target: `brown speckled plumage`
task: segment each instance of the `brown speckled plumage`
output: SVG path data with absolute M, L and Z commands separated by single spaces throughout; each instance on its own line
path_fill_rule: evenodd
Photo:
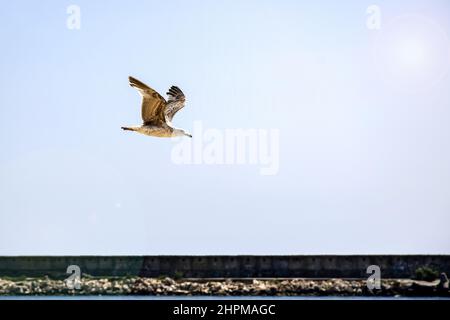
M 146 135 L 160 137 L 170 137 L 186 135 L 186 136 L 193 137 L 182 129 L 174 128 L 171 122 L 175 114 L 184 107 L 185 101 L 185 97 L 182 91 L 177 86 L 172 86 L 167 93 L 168 97 L 168 102 L 157 92 L 142 82 L 130 76 L 129 81 L 130 85 L 138 90 L 142 97 L 141 115 L 143 122 L 142 126 L 126 127 L 122 127 L 123 130 L 135 131 Z

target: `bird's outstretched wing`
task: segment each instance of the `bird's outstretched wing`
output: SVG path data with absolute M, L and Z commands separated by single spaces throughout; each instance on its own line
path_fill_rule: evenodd
M 142 82 L 130 76 L 129 81 L 130 85 L 138 90 L 142 97 L 142 108 L 141 113 L 144 124 L 158 124 L 165 121 L 165 115 L 164 111 L 167 103 L 165 99 L 157 92 Z
M 169 122 L 170 120 L 171 122 L 174 116 L 178 111 L 184 107 L 185 103 L 185 96 L 181 90 L 177 87 L 176 86 L 172 86 L 167 93 L 168 97 L 168 101 L 165 110 L 165 114 Z

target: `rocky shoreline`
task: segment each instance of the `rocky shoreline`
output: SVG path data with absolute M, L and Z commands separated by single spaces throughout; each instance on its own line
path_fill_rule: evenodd
M 314 279 L 279 279 L 261 280 L 257 279 L 233 280 L 176 280 L 169 278 L 160 279 L 152 278 L 130 277 L 132 278 L 83 278 L 79 284 L 79 289 L 71 289 L 64 280 L 54 280 L 46 278 L 4 279 L 0 278 L 0 296 L 11 295 L 140 295 L 169 296 L 437 296 L 450 297 L 449 284 L 447 277 L 431 282 L 402 279 L 382 279 L 381 284 L 381 289 L 368 289 L 366 280 L 323 279 L 319 280 Z

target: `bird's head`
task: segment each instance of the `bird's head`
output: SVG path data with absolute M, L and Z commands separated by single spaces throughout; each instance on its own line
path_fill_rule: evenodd
M 187 136 L 191 138 L 192 138 L 192 135 L 188 132 L 182 129 L 175 129 L 173 133 L 173 136 Z

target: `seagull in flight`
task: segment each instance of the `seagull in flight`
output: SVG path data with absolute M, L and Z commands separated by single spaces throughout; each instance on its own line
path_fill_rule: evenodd
M 139 126 L 127 127 L 120 127 L 124 130 L 134 131 L 145 135 L 159 137 L 166 137 L 187 136 L 192 138 L 191 134 L 182 129 L 173 127 L 171 121 L 175 114 L 185 106 L 185 96 L 181 90 L 176 86 L 172 86 L 167 93 L 168 99 L 167 101 L 157 92 L 142 82 L 130 76 L 129 79 L 129 84 L 138 90 L 142 97 L 141 115 L 143 120 L 143 124 Z

